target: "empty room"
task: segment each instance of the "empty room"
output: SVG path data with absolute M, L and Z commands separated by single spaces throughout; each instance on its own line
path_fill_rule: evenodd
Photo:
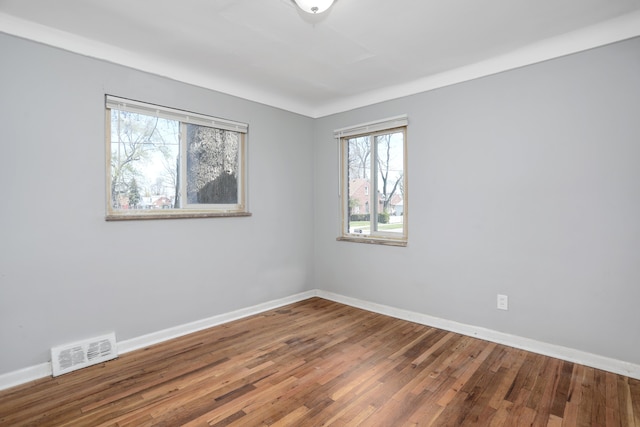
M 0 122 L 2 128 L 0 242 L 0 426 L 640 426 L 640 0 L 137 0 L 0 0 Z

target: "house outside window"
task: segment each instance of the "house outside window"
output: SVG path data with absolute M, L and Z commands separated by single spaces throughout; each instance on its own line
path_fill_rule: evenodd
M 407 116 L 392 118 L 334 131 L 340 145 L 341 176 L 341 231 L 338 240 L 406 246 L 407 240 L 407 177 L 406 172 Z
M 111 96 L 106 96 L 107 211 L 106 220 L 147 219 L 227 216 L 248 216 L 246 201 L 246 136 L 249 125 L 208 116 Z

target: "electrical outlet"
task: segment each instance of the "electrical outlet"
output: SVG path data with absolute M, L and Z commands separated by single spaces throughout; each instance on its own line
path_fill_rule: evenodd
M 506 295 L 498 294 L 497 297 L 497 308 L 503 310 L 508 310 L 508 296 Z

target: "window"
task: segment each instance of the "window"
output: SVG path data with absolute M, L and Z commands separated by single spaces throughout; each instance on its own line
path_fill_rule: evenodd
M 107 194 L 107 220 L 232 216 L 250 216 L 246 209 L 246 137 L 248 125 L 212 117 L 115 97 L 106 96 Z
M 342 225 L 340 240 L 406 246 L 407 238 L 407 210 L 406 141 L 408 120 L 406 116 L 392 118 L 338 130 L 334 133 L 340 144 L 341 173 Z

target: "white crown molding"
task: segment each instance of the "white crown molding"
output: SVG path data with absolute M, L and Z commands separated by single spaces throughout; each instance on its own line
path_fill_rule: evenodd
M 0 32 L 89 57 L 124 66 L 159 76 L 238 97 L 251 101 L 271 106 L 310 117 L 313 115 L 313 108 L 297 101 L 246 83 L 222 78 L 211 73 L 201 73 L 175 63 L 145 56 L 128 50 L 22 19 L 0 12 Z
M 285 110 L 313 118 L 318 118 L 459 83 L 613 43 L 640 35 L 640 10 L 589 27 L 536 43 L 497 57 L 404 84 L 388 87 L 349 97 L 342 98 L 320 105 L 309 105 L 300 100 L 289 98 L 268 90 L 207 74 L 197 72 L 177 64 L 146 57 L 139 54 L 25 20 L 0 12 L 0 32 L 24 38 L 86 56 L 99 59 L 245 99 Z
M 640 36 L 640 10 L 598 24 L 532 44 L 511 52 L 469 65 L 406 83 L 373 91 L 363 94 L 337 100 L 319 107 L 314 111 L 314 117 L 317 118 L 411 95 L 448 86 L 553 59 L 628 39 Z

